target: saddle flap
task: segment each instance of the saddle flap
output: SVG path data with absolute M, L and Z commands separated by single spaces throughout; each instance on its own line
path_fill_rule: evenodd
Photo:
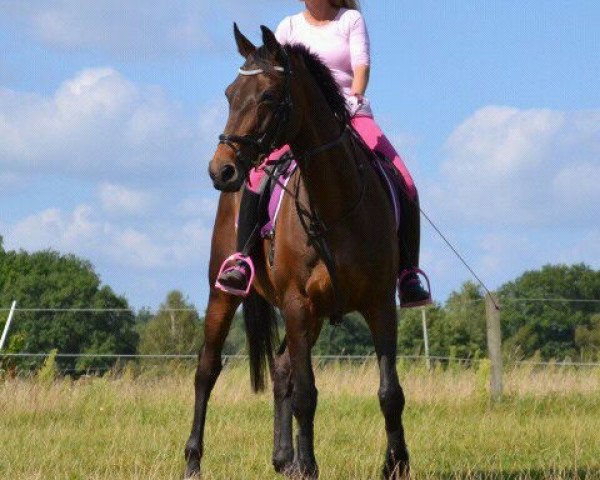
M 264 168 L 272 168 L 272 173 L 269 177 L 268 183 L 264 188 L 264 194 L 269 196 L 267 208 L 267 222 L 261 228 L 260 233 L 263 238 L 271 236 L 274 232 L 276 221 L 284 194 L 284 187 L 286 187 L 292 175 L 296 169 L 297 165 L 291 154 L 286 154 L 274 165 L 269 165 Z

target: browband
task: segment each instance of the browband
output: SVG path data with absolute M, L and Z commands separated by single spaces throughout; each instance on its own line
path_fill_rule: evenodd
M 265 70 L 263 69 L 247 70 L 243 70 L 241 67 L 238 71 L 239 74 L 246 76 L 252 76 L 260 74 L 265 72 Z M 285 72 L 285 68 L 283 67 L 277 66 L 273 66 L 272 68 L 277 71 L 281 72 Z

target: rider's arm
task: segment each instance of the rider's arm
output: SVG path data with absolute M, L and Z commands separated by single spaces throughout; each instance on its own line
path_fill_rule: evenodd
M 352 93 L 358 95 L 364 95 L 366 91 L 368 84 L 370 72 L 370 68 L 369 65 L 360 65 L 356 67 L 355 66 L 353 72 L 354 74 L 352 86 Z
M 368 85 L 370 70 L 370 45 L 368 33 L 365 21 L 361 13 L 357 11 L 352 12 L 354 17 L 350 26 L 349 44 L 351 59 L 351 63 L 354 75 L 352 87 L 352 93 L 360 95 L 364 95 Z
M 289 43 L 289 39 L 291 31 L 291 17 L 287 16 L 279 24 L 275 32 L 275 35 L 279 43 L 283 45 L 284 44 Z

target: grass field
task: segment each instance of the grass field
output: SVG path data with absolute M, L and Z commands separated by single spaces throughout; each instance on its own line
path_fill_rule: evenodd
M 405 425 L 415 479 L 502 478 L 600 479 L 600 371 L 554 368 L 534 369 L 523 367 L 505 373 L 506 400 L 491 408 L 487 402 L 485 372 L 459 368 L 428 372 L 418 367 L 399 366 L 407 400 Z M 0 479 L 179 479 L 183 468 L 182 450 L 191 424 L 193 375 L 190 369 L 180 368 L 163 377 L 146 368 L 138 377 L 127 371 L 122 375 L 72 381 L 64 378 L 47 384 L 34 379 L 7 379 L 0 381 Z M 316 420 L 316 452 L 322 479 L 377 479 L 384 449 L 383 422 L 376 397 L 378 374 L 373 361 L 360 365 L 328 365 L 317 368 L 319 403 Z M 203 466 L 205 479 L 277 479 L 270 464 L 272 411 L 269 394 L 251 395 L 246 365 L 227 367 L 218 382 L 209 408 Z

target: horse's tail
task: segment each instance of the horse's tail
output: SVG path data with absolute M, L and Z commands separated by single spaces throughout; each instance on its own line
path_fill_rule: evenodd
M 266 385 L 265 378 L 267 363 L 271 364 L 273 360 L 273 352 L 274 346 L 278 341 L 278 337 L 277 316 L 274 307 L 253 289 L 243 302 L 243 313 L 249 352 L 250 374 L 251 383 L 253 391 L 256 392 L 264 390 Z

